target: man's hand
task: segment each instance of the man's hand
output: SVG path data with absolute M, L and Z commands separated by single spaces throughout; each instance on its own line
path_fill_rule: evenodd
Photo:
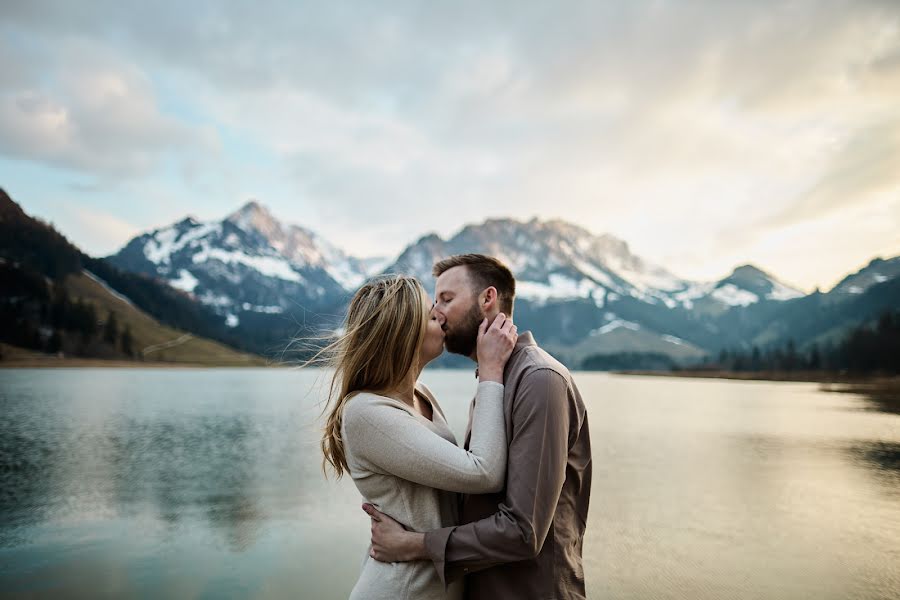
M 371 535 L 372 548 L 370 552 L 371 557 L 381 562 L 404 562 L 423 559 L 427 558 L 424 542 L 424 534 L 405 530 L 402 525 L 390 517 L 378 511 L 373 505 L 367 503 L 362 505 L 363 510 L 372 518 Z

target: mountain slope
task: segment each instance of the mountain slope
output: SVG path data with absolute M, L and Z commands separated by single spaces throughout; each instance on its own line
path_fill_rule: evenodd
M 38 349 L 72 352 L 104 358 L 127 356 L 121 343 L 125 328 L 133 320 L 138 329 L 129 332 L 131 351 L 140 354 L 142 340 L 171 340 L 177 329 L 197 335 L 218 334 L 227 337 L 228 332 L 219 318 L 180 292 L 141 276 L 120 271 L 102 260 L 88 257 L 50 226 L 30 217 L 4 192 L 0 189 L 0 274 L 4 283 L 0 295 L 0 316 L 6 341 Z M 230 364 L 252 362 L 253 358 L 209 341 L 199 340 L 190 346 L 192 359 L 210 363 L 215 356 Z M 130 315 L 118 328 L 107 327 L 108 311 L 114 307 L 116 314 Z M 162 326 L 155 320 L 162 320 L 168 328 Z
M 449 255 L 473 252 L 495 255 L 511 267 L 517 278 L 516 319 L 521 329 L 531 329 L 544 346 L 552 347 L 574 367 L 589 356 L 616 352 L 662 356 L 681 363 L 724 349 L 777 344 L 792 338 L 798 343 L 809 343 L 821 335 L 836 336 L 861 320 L 875 318 L 864 310 L 893 300 L 881 285 L 900 275 L 900 259 L 876 260 L 828 293 L 806 295 L 753 265 L 742 265 L 717 281 L 689 281 L 633 253 L 627 243 L 611 235 L 596 235 L 576 225 L 558 220 L 493 219 L 466 226 L 448 239 L 430 233 L 412 243 L 382 271 L 414 274 L 433 292 L 432 264 Z M 258 352 L 275 350 L 302 325 L 309 334 L 336 326 L 357 284 L 377 270 L 382 261 L 352 258 L 313 232 L 297 225 L 284 225 L 259 203 L 251 202 L 220 221 L 202 223 L 190 218 L 137 237 L 111 259 L 122 268 L 160 278 L 220 315 L 241 344 Z M 867 302 L 852 303 L 863 295 Z
M 79 273 L 67 275 L 63 284 L 72 298 L 92 303 L 103 318 L 110 313 L 115 313 L 119 328 L 128 327 L 131 333 L 135 356 L 146 362 L 175 362 L 202 365 L 229 366 L 265 366 L 265 360 L 256 355 L 239 352 L 223 344 L 163 325 L 138 308 L 126 297 L 116 292 L 89 271 Z
M 841 280 L 833 289 L 829 291 L 829 296 L 833 299 L 844 299 L 864 293 L 869 287 L 900 276 L 900 256 L 889 259 L 875 258 L 865 267 Z
M 722 316 L 751 305 L 774 305 L 804 295 L 751 265 L 741 266 L 722 280 L 711 282 L 694 282 L 677 277 L 667 270 L 632 253 L 627 243 L 609 235 L 596 236 L 578 226 L 560 221 L 493 219 L 479 225 L 469 225 L 446 241 L 431 233 L 408 246 L 388 271 L 413 274 L 433 291 L 432 263 L 449 255 L 473 252 L 494 255 L 510 266 L 517 278 L 517 320 L 523 328 L 533 329 L 543 343 L 569 349 L 570 364 L 575 364 L 589 352 L 599 351 L 660 352 L 680 361 L 696 358 L 705 352 L 736 341 L 717 322 Z M 635 323 L 641 334 L 620 332 L 611 338 L 620 342 L 601 343 L 589 335 L 612 322 Z
M 300 311 L 327 312 L 340 305 L 366 277 L 372 263 L 348 256 L 313 232 L 297 225 L 284 225 L 259 203 L 250 202 L 221 221 L 201 223 L 190 217 L 169 226 L 146 233 L 134 239 L 107 260 L 123 269 L 156 277 L 189 294 L 217 313 L 226 317 L 228 326 L 235 327 L 246 319 L 258 321 L 260 315 L 281 315 Z

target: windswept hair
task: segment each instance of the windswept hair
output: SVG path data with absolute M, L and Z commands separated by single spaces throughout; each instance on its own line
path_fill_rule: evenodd
M 343 411 L 348 400 L 361 391 L 386 392 L 397 390 L 418 365 L 419 353 L 424 342 L 429 314 L 427 295 L 423 287 L 415 278 L 401 275 L 389 275 L 373 279 L 364 284 L 353 296 L 341 329 L 335 340 L 321 351 L 309 363 L 324 364 L 334 369 L 323 415 L 327 415 L 321 442 L 323 456 L 323 470 L 327 474 L 329 465 L 338 479 L 348 470 L 344 442 L 341 435 Z

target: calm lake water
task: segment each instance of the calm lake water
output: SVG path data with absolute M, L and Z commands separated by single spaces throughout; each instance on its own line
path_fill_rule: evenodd
M 346 598 L 367 545 L 369 523 L 352 482 L 330 483 L 321 476 L 316 417 L 324 374 L 315 371 L 261 370 L 0 370 L 0 595 L 5 597 L 128 598 Z M 900 415 L 883 412 L 863 397 L 820 392 L 815 384 L 736 382 L 580 374 L 575 376 L 588 407 L 594 447 L 594 485 L 584 554 L 589 597 L 600 599 L 900 599 Z M 457 435 L 462 438 L 475 381 L 470 371 L 428 371 L 422 376 L 439 398 Z

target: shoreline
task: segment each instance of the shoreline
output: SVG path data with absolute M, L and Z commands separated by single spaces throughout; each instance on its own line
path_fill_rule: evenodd
M 141 360 L 119 356 L 115 358 L 102 358 L 79 356 L 68 356 L 64 354 L 48 354 L 0 342 L 0 369 L 175 369 L 204 369 L 257 367 L 266 368 L 271 366 L 264 357 L 247 354 L 227 354 L 220 356 L 213 354 L 185 355 L 182 360 Z
M 661 371 L 633 370 L 620 370 L 609 372 L 617 375 L 627 375 L 657 377 L 671 377 L 709 379 L 724 379 L 746 381 L 795 382 L 830 384 L 863 384 L 900 379 L 896 377 L 889 377 L 872 375 L 866 376 L 828 372 L 806 371 L 783 372 L 779 371 L 744 372 L 699 370 Z
M 126 358 L 95 358 L 47 354 L 29 350 L 0 342 L 0 369 L 30 368 L 123 368 L 146 369 L 174 368 L 189 369 L 220 368 L 267 368 L 280 365 L 266 363 L 263 357 L 254 358 L 245 362 L 229 361 L 216 362 L 213 356 L 202 362 L 178 361 L 130 360 Z
M 882 411 L 900 414 L 900 375 L 874 375 L 864 376 L 834 373 L 800 372 L 784 373 L 774 372 L 740 373 L 721 371 L 689 371 L 667 372 L 633 371 L 618 371 L 614 374 L 626 375 L 707 379 L 726 379 L 738 381 L 818 383 L 821 391 L 837 393 L 857 394 L 868 398 L 876 403 Z
M 723 379 L 740 381 L 815 383 L 822 384 L 822 389 L 827 391 L 872 394 L 900 394 L 900 376 L 870 375 L 866 376 L 836 373 L 803 371 L 787 372 L 743 372 L 696 370 L 664 371 L 636 370 L 616 370 L 612 371 L 583 371 L 587 373 L 599 373 L 606 372 L 613 375 L 707 379 Z M 108 359 L 52 356 L 22 352 L 0 359 L 0 369 L 23 368 L 27 369 L 90 368 L 175 369 L 250 368 L 290 368 L 294 365 L 287 362 L 258 364 L 246 363 L 201 363 L 157 361 L 132 361 L 120 359 Z
M 225 363 L 218 364 L 154 361 L 150 362 L 80 358 L 66 358 L 62 359 L 24 359 L 0 360 L 0 369 L 58 369 L 70 368 L 151 369 L 205 369 L 228 368 L 280 368 L 281 365 Z

